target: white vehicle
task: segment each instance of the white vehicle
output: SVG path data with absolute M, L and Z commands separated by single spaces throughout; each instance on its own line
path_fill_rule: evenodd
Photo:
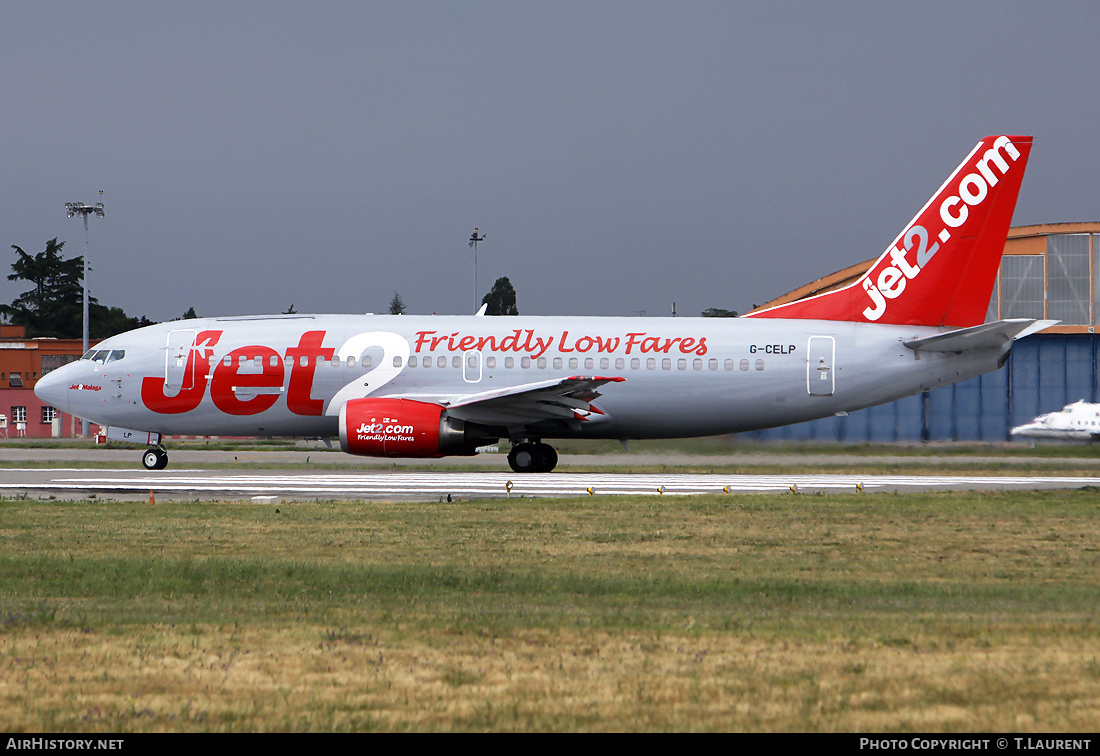
M 1050 323 L 1024 319 L 983 323 L 1032 143 L 1030 136 L 990 136 L 979 143 L 860 280 L 847 287 L 736 318 L 654 318 L 307 315 L 212 318 L 164 323 L 113 336 L 77 361 L 48 373 L 34 389 L 44 402 L 108 428 L 107 437 L 150 444 L 142 463 L 158 470 L 168 464 L 161 437 L 176 434 L 339 438 L 346 453 L 393 457 L 432 457 L 475 454 L 478 447 L 504 439 L 512 443 L 509 463 L 516 472 L 552 471 L 558 456 L 546 438 L 644 439 L 711 435 L 765 428 L 846 413 L 973 377 L 1003 366 L 1014 341 Z

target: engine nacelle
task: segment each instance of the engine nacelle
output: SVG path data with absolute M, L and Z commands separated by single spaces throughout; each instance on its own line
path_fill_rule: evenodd
M 446 416 L 446 408 L 437 404 L 405 399 L 365 398 L 348 401 L 341 409 L 339 425 L 341 448 L 346 453 L 364 456 L 410 457 L 440 457 L 448 455 L 471 455 L 476 453 L 476 446 L 496 438 L 490 434 L 468 426 L 464 421 Z

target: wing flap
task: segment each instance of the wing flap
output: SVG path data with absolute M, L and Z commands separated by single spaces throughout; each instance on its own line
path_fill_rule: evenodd
M 623 382 L 626 378 L 619 376 L 570 376 L 565 378 L 551 379 L 470 394 L 438 395 L 434 396 L 410 395 L 404 397 L 425 401 L 434 401 L 446 407 L 449 415 L 468 421 L 496 425 L 517 426 L 550 419 L 581 420 L 591 415 L 604 416 L 601 411 L 592 407 L 590 403 L 602 395 L 600 388 L 609 383 Z

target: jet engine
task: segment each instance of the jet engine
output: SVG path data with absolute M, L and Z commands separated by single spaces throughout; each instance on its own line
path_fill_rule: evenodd
M 439 457 L 451 455 L 474 455 L 477 447 L 500 438 L 490 430 L 447 415 L 444 406 L 407 399 L 365 398 L 348 401 L 341 409 L 339 422 L 341 449 L 346 453 L 364 456 L 411 457 Z

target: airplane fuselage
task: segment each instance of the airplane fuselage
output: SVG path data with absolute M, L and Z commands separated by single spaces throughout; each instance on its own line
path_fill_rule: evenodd
M 468 317 L 295 315 L 177 321 L 136 330 L 103 341 L 86 358 L 47 375 L 61 409 L 100 424 L 171 434 L 337 437 L 339 405 L 351 398 L 395 396 L 425 401 L 575 375 L 620 377 L 624 380 L 605 389 L 584 417 L 545 421 L 534 431 L 548 438 L 646 438 L 694 436 L 737 432 L 798 422 L 855 410 L 974 376 L 997 367 L 1007 349 L 974 350 L 960 354 L 915 352 L 901 342 L 947 329 L 842 322 L 691 318 Z

